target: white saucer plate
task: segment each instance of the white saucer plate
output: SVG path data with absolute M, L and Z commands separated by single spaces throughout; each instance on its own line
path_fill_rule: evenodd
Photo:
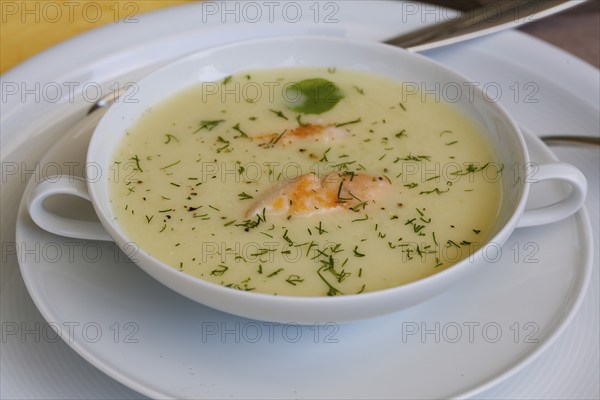
M 154 398 L 398 398 L 446 398 L 478 391 L 512 373 L 548 345 L 572 316 L 583 297 L 591 272 L 593 252 L 588 216 L 584 210 L 568 220 L 539 228 L 518 230 L 503 248 L 498 247 L 488 255 L 489 262 L 475 275 L 451 291 L 422 305 L 388 316 L 349 324 L 282 325 L 249 320 L 221 313 L 190 301 L 152 280 L 111 243 L 81 241 L 49 234 L 33 224 L 22 203 L 17 220 L 16 242 L 20 244 L 19 258 L 23 278 L 32 297 L 47 322 L 40 330 L 43 339 L 51 341 L 60 336 L 90 362 L 126 385 Z M 85 164 L 85 153 L 92 129 L 64 135 L 40 162 L 39 180 L 45 178 L 52 165 L 74 165 L 74 174 L 80 175 Z M 530 204 L 539 204 L 563 197 L 560 184 L 533 185 Z M 533 162 L 544 163 L 554 159 L 539 140 L 528 134 L 528 144 Z M 64 199 L 52 205 L 60 214 L 83 208 Z M 36 182 L 32 179 L 25 192 L 24 198 Z

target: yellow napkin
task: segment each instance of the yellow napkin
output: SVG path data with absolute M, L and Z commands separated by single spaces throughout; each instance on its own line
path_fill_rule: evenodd
M 145 0 L 141 1 L 121 0 L 35 0 L 31 1 L 15 0 L 0 0 L 0 74 L 39 52 L 78 34 L 108 24 L 129 22 L 134 23 L 141 13 L 191 2 L 188 0 Z

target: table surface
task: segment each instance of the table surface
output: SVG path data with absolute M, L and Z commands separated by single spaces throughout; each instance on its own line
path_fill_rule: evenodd
M 600 67 L 600 1 L 595 0 L 591 0 L 579 6 L 560 14 L 523 26 L 520 30 L 553 44 L 586 61 L 596 67 Z
M 57 1 L 17 1 L 1 0 L 0 5 L 0 74 L 39 52 L 78 34 L 111 23 L 118 23 L 118 19 L 132 18 L 141 13 L 188 3 L 190 0 L 159 0 L 125 1 L 118 2 L 85 0 L 75 2 L 63 0 Z M 594 0 L 587 1 L 582 0 L 582 4 L 563 13 L 523 26 L 521 30 L 557 46 L 588 62 L 596 67 L 600 67 L 600 1 Z M 432 0 L 428 2 L 466 10 L 485 4 L 489 4 L 498 0 Z

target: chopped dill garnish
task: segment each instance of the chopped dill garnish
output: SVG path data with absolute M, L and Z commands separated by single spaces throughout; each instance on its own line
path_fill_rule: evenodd
M 229 269 L 227 266 L 220 264 L 219 264 L 218 268 L 215 269 L 210 272 L 210 275 L 215 276 L 221 276 Z
M 243 200 L 251 199 L 254 197 L 244 192 L 242 192 L 238 194 L 238 198 L 239 196 L 240 200 Z
M 408 135 L 407 136 L 406 131 L 407 130 L 403 129 L 402 130 L 394 135 L 396 138 L 407 137 Z
M 249 137 L 240 127 L 239 121 L 237 124 L 232 127 L 232 129 L 233 129 L 239 133 L 240 133 L 241 137 L 243 138 L 247 138 Z
M 317 230 L 320 236 L 321 235 L 324 233 L 328 233 L 322 226 L 322 221 L 319 221 L 319 225 L 314 227 L 317 229 Z
M 182 161 L 180 160 L 177 161 L 172 163 L 168 165 L 161 168 L 159 169 L 161 170 L 165 170 L 180 163 Z
M 340 123 L 336 123 L 335 126 L 336 127 L 340 127 L 352 124 L 355 124 L 361 122 L 361 118 L 360 117 L 354 120 Z
M 357 257 L 363 257 L 366 255 L 364 254 L 359 252 L 358 250 L 358 246 L 355 246 L 355 248 L 353 250 L 354 255 Z
M 435 193 L 439 195 L 440 195 L 449 191 L 449 189 L 443 190 L 438 189 L 440 188 L 435 188 L 435 189 L 428 191 L 422 191 L 418 194 L 428 194 Z
M 431 161 L 431 156 L 421 155 L 416 155 L 416 156 L 409 153 L 409 155 L 405 157 L 402 158 L 402 157 L 397 158 L 397 160 L 410 161 L 419 161 L 417 162 L 424 161 Z
M 296 284 L 304 281 L 304 279 L 301 279 L 299 275 L 290 275 L 285 281 L 294 286 L 298 285 Z
M 294 242 L 289 238 L 288 234 L 288 230 L 286 230 L 283 235 L 283 239 L 287 241 L 286 242 L 290 245 L 294 245 Z
M 453 241 L 452 240 L 448 240 L 446 244 L 446 247 L 455 247 L 459 248 L 460 246 Z
M 171 140 L 175 140 L 173 141 L 179 142 L 179 140 L 173 135 L 169 134 L 165 134 L 166 138 L 166 142 L 165 140 L 164 144 L 167 144 L 171 142 Z
M 287 120 L 289 120 L 287 116 L 284 115 L 282 111 L 278 111 L 273 109 L 269 109 L 269 111 L 270 111 L 276 115 L 280 118 Z
M 135 170 L 139 170 L 137 171 L 143 172 L 143 171 L 140 165 L 140 160 L 137 154 L 133 157 L 129 159 L 132 160 L 135 162 L 136 166 L 134 169 Z
M 276 270 L 268 275 L 266 276 L 269 278 L 275 276 L 281 272 L 284 271 L 284 268 L 280 268 Z
M 205 129 L 209 131 L 211 131 L 217 126 L 225 120 L 221 119 L 219 120 L 204 120 L 200 121 L 200 125 L 199 128 L 195 131 L 192 133 L 196 133 L 200 131 Z
M 365 221 L 369 219 L 368 215 L 366 213 L 364 218 L 356 219 L 355 219 L 350 222 L 356 222 Z

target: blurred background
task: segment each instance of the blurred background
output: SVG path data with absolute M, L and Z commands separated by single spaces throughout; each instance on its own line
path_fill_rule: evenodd
M 76 2 L 78 7 L 85 8 L 87 3 L 91 3 L 89 9 L 87 21 L 81 18 L 82 13 L 72 13 L 72 19 L 66 11 L 62 15 L 52 14 L 53 8 L 47 3 L 61 4 L 56 9 L 68 9 L 69 0 L 46 0 L 22 1 L 0 0 L 0 74 L 4 72 L 35 54 L 82 32 L 90 30 L 126 17 L 132 13 L 138 14 L 166 7 L 171 7 L 193 2 L 189 0 L 143 0 L 139 1 L 125 0 L 115 1 L 81 0 Z M 523 26 L 521 30 L 564 49 L 569 52 L 595 66 L 600 68 L 600 1 L 596 0 L 582 1 L 582 4 L 561 14 Z M 425 2 L 465 11 L 484 5 L 493 3 L 500 0 L 431 0 Z M 46 6 L 48 11 L 47 18 L 36 18 L 36 11 Z M 96 13 L 99 18 L 93 18 Z

